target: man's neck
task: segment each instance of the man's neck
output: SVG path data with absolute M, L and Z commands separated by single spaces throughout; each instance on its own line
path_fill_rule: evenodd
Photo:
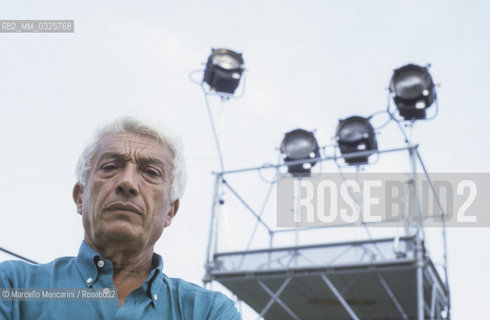
M 98 246 L 91 242 L 85 239 L 88 245 L 103 257 L 111 261 L 113 265 L 113 281 L 118 297 L 120 307 L 122 306 L 126 298 L 134 289 L 138 288 L 144 283 L 153 267 L 152 268 L 153 247 L 142 249 L 144 250 L 132 250 L 128 248 L 127 244 L 123 247 L 119 245 L 112 245 L 106 244 Z

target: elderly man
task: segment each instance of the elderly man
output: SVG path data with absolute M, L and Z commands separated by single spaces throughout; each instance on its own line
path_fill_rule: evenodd
M 77 181 L 72 194 L 78 211 L 82 218 L 85 235 L 77 257 L 61 257 L 48 264 L 34 265 L 19 261 L 8 261 L 0 264 L 0 288 L 77 288 L 85 293 L 94 292 L 88 299 L 78 299 L 63 292 L 48 299 L 32 299 L 32 295 L 21 295 L 11 290 L 0 298 L 0 319 L 197 319 L 241 319 L 232 301 L 219 293 L 207 290 L 182 280 L 169 278 L 162 272 L 163 264 L 161 256 L 153 252 L 155 243 L 160 237 L 165 227 L 170 225 L 178 210 L 185 183 L 185 167 L 180 141 L 167 130 L 161 130 L 132 118 L 121 118 L 100 129 L 80 157 L 77 167 Z M 64 294 L 68 299 L 56 299 Z

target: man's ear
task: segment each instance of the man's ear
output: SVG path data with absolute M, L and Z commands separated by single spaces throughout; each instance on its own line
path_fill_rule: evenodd
M 179 198 L 178 200 L 177 198 L 171 205 L 167 216 L 165 220 L 164 227 L 166 227 L 170 226 L 172 220 L 176 214 L 179 208 L 180 202 Z
M 73 199 L 77 207 L 77 211 L 81 216 L 82 212 L 82 203 L 83 187 L 77 182 L 74 187 L 72 193 Z

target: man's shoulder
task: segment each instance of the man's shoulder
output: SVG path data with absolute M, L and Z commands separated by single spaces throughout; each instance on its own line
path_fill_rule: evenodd
M 9 260 L 0 262 L 0 274 L 2 278 L 7 280 L 13 285 L 20 285 L 24 284 L 27 280 L 39 274 L 46 275 L 59 269 L 65 268 L 72 264 L 74 257 L 60 257 L 48 263 L 40 264 L 34 264 L 30 263 L 20 260 Z
M 26 272 L 30 272 L 44 269 L 48 268 L 49 263 L 47 264 L 36 264 L 30 263 L 20 260 L 9 260 L 0 262 L 0 268 L 1 274 L 9 276 L 9 275 L 22 274 Z
M 178 299 L 185 308 L 205 308 L 201 311 L 207 310 L 204 313 L 209 315 L 206 319 L 227 319 L 242 319 L 236 309 L 233 301 L 220 292 L 210 290 L 179 278 L 170 278 L 164 275 L 164 281 L 174 297 Z
M 189 282 L 180 278 L 170 278 L 164 274 L 163 279 L 164 283 L 168 286 L 169 290 L 175 293 L 180 295 L 184 295 L 197 296 L 209 299 L 215 299 L 218 295 L 221 299 L 221 296 L 227 299 L 222 293 L 210 290 L 209 290 L 191 282 Z
M 21 260 L 7 260 L 0 263 L 0 270 L 7 272 L 11 270 L 25 270 L 23 271 L 32 270 L 36 270 L 51 269 L 58 266 L 62 266 L 66 264 L 70 264 L 76 257 L 59 257 L 47 263 L 41 263 L 37 264 L 31 263 Z

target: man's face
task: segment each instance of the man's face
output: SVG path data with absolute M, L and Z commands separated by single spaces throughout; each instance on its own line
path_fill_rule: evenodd
M 130 133 L 122 133 L 105 136 L 99 143 L 91 164 L 92 168 L 90 172 L 85 186 L 75 185 L 73 195 L 77 206 L 77 210 L 82 216 L 86 240 L 97 247 L 113 242 L 120 242 L 139 248 L 151 247 L 160 237 L 164 227 L 169 225 L 178 208 L 179 201 L 170 202 L 172 160 L 173 156 L 168 146 L 160 143 L 151 137 L 137 135 Z

